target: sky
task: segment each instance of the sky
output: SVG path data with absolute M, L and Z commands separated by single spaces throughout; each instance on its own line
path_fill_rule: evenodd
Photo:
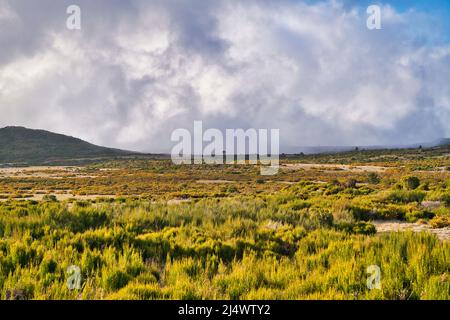
M 192 129 L 194 120 L 202 120 L 204 128 L 232 129 L 267 128 L 280 129 L 281 152 L 294 152 L 298 146 L 369 145 L 404 144 L 432 141 L 450 135 L 450 0 L 417 1 L 283 0 L 51 0 L 0 0 L 0 127 L 13 125 L 42 129 L 78 137 L 96 144 L 143 152 L 168 152 L 175 145 L 170 140 L 171 133 L 178 128 Z M 381 29 L 369 30 L 366 25 L 367 5 L 376 4 L 381 7 Z M 66 27 L 67 7 L 74 4 L 81 8 L 81 30 L 71 30 Z

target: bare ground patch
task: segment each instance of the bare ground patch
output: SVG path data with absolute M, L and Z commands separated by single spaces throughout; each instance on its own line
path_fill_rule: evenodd
M 197 180 L 196 183 L 207 184 L 214 184 L 231 183 L 235 183 L 238 181 L 222 180 Z
M 290 163 L 281 165 L 281 168 L 287 170 L 294 170 L 303 169 L 307 170 L 320 169 L 330 171 L 339 171 L 360 172 L 383 172 L 390 168 L 386 167 L 366 165 L 362 166 L 349 165 L 333 164 L 326 164 L 304 163 Z
M 115 198 L 118 196 L 114 195 L 101 195 L 97 194 L 91 195 L 81 195 L 65 194 L 61 194 L 53 193 L 50 195 L 54 195 L 58 201 L 62 201 L 71 199 L 82 200 L 94 200 L 100 198 Z M 31 196 L 26 196 L 15 198 L 13 197 L 14 200 L 32 200 L 41 201 L 46 194 L 35 194 Z M 0 201 L 5 201 L 9 200 L 9 195 L 3 195 L 2 194 L 3 198 L 0 198 Z
M 191 199 L 170 199 L 172 200 L 168 200 L 167 203 L 169 205 L 174 205 L 184 203 L 188 203 L 192 201 Z
M 433 229 L 429 225 L 425 224 L 415 223 L 411 223 L 395 220 L 389 221 L 372 221 L 376 228 L 377 233 L 398 232 L 406 231 L 421 232 L 429 232 L 436 235 L 441 241 L 450 239 L 450 228 Z
M 28 167 L 1 168 L 0 169 L 0 178 L 47 178 L 60 179 L 69 177 L 84 178 L 82 177 L 91 178 L 95 176 L 86 175 L 86 174 L 82 172 L 80 167 L 68 166 L 32 166 Z

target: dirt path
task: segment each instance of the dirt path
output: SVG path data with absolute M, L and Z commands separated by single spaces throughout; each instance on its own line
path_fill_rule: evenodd
M 203 184 L 214 184 L 231 183 L 238 183 L 239 181 L 222 180 L 198 180 L 195 182 Z
M 80 168 L 79 167 L 69 166 L 31 166 L 29 167 L 22 167 L 4 168 L 0 168 L 0 178 L 14 177 L 15 178 L 24 178 L 28 177 L 37 178 L 63 178 L 68 175 L 74 175 L 78 177 L 83 177 L 77 172 Z
M 183 203 L 190 203 L 191 201 L 191 199 L 172 199 L 167 201 L 167 205 L 175 205 Z
M 398 232 L 402 231 L 425 232 L 429 232 L 437 235 L 440 240 L 450 240 L 450 228 L 433 229 L 428 225 L 424 224 L 403 222 L 403 221 L 392 220 L 390 221 L 375 221 L 372 223 L 376 226 L 377 233 Z
M 360 172 L 382 172 L 388 169 L 388 167 L 376 166 L 367 165 L 361 166 L 348 165 L 334 164 L 327 164 L 295 163 L 291 163 L 287 164 L 280 165 L 282 169 L 290 170 L 307 169 L 305 170 L 318 169 L 324 169 L 328 171 L 339 171 Z
M 64 194 L 60 194 L 54 193 L 50 195 L 54 195 L 58 201 L 62 201 L 70 199 L 83 200 L 94 200 L 98 198 L 115 198 L 118 196 L 114 195 L 82 195 Z M 29 197 L 19 198 L 14 198 L 14 200 L 32 200 L 41 201 L 45 195 L 46 194 L 36 194 L 34 195 Z M 6 197 L 8 195 L 1 195 L 5 198 L 1 198 L 0 201 L 7 201 L 10 199 Z

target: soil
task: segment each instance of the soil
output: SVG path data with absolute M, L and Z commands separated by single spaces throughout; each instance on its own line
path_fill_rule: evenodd
M 436 235 L 442 241 L 450 239 L 450 228 L 433 229 L 429 225 L 425 224 L 415 223 L 410 223 L 401 221 L 393 220 L 388 221 L 374 221 L 373 223 L 375 226 L 378 233 L 395 232 L 407 231 L 420 232 L 429 232 Z

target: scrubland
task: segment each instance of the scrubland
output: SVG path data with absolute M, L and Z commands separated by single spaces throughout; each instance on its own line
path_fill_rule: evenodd
M 447 238 L 439 238 L 431 232 L 377 232 L 376 226 L 379 221 L 397 221 L 420 224 L 431 230 L 447 230 L 450 225 L 450 185 L 449 156 L 444 154 L 409 153 L 384 156 L 371 152 L 362 155 L 356 152 L 340 156 L 303 156 L 282 159 L 280 174 L 273 176 L 259 176 L 259 168 L 248 165 L 217 165 L 175 166 L 168 160 L 133 160 L 111 161 L 71 168 L 36 168 L 22 172 L 0 171 L 0 295 L 2 299 L 450 299 L 450 244 Z M 72 289 L 67 286 L 69 275 L 67 271 L 72 264 L 80 268 L 81 274 L 81 287 Z M 380 288 L 369 289 L 367 268 L 373 265 L 380 267 Z M 317 165 L 306 167 L 286 165 L 310 162 Z M 358 169 L 358 165 L 384 168 L 373 170 Z M 333 164 L 321 168 L 320 163 Z

